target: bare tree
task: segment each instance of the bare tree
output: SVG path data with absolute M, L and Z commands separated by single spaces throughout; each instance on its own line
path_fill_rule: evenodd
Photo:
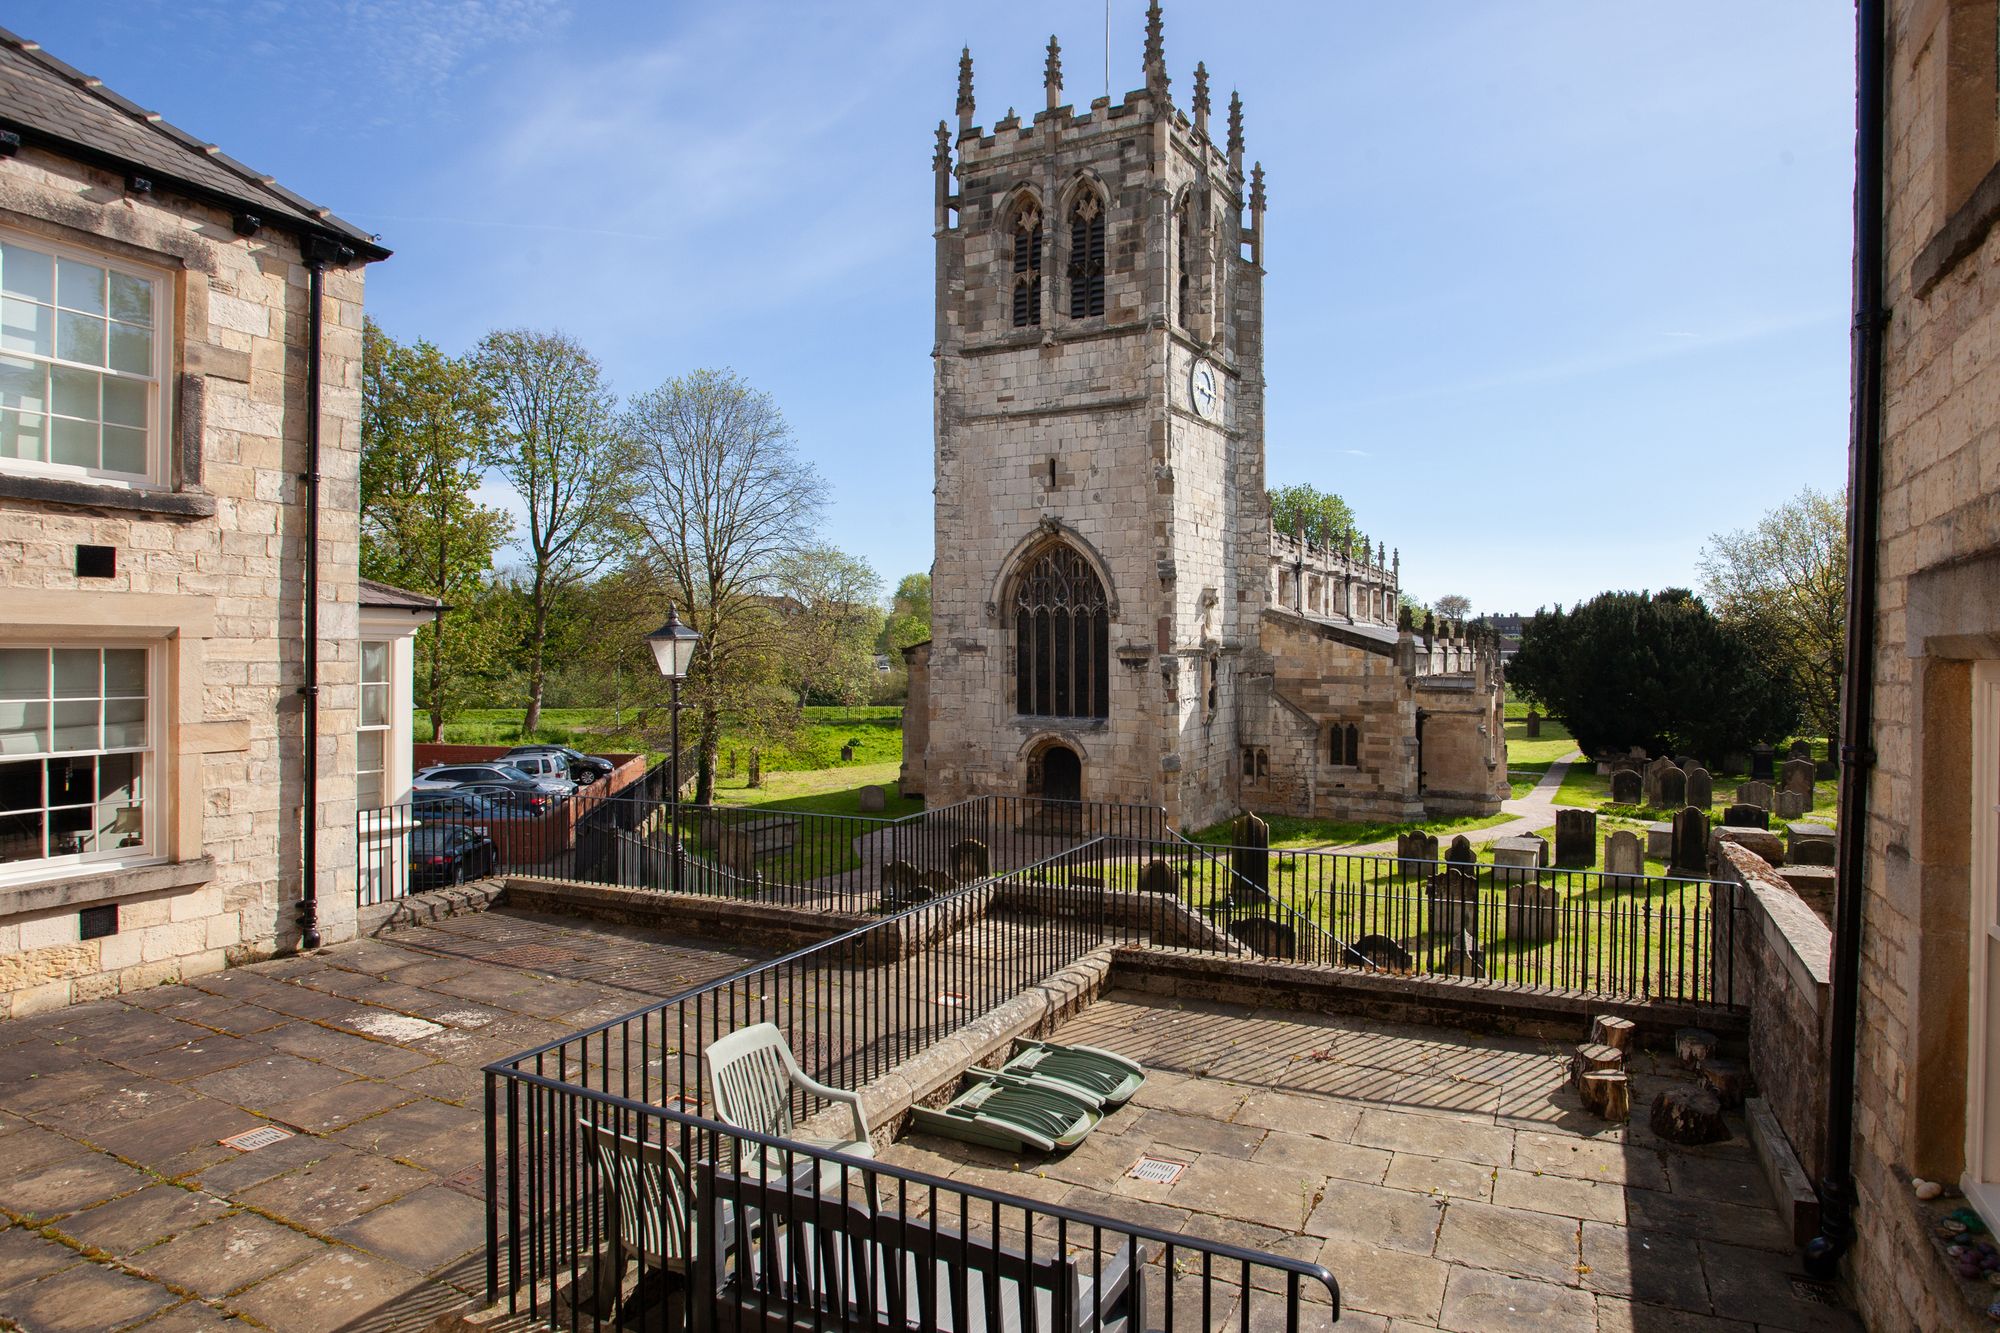
M 695 799 L 706 802 L 712 793 L 715 754 L 731 686 L 745 659 L 773 651 L 774 618 L 762 596 L 780 560 L 809 543 L 826 498 L 825 482 L 799 455 L 777 404 L 732 372 L 703 369 L 673 379 L 631 401 L 623 421 L 638 451 L 632 513 L 684 621 L 701 635 L 685 699 L 696 711 L 700 758 Z
M 1435 604 L 1435 611 L 1441 616 L 1455 623 L 1463 622 L 1470 613 L 1472 604 L 1469 598 L 1458 594 L 1448 594 L 1438 598 Z
M 564 591 L 595 573 L 622 544 L 631 491 L 633 448 L 619 427 L 614 396 L 604 381 L 599 363 L 580 344 L 562 333 L 515 329 L 489 332 L 473 358 L 498 412 L 498 428 L 492 446 L 495 467 L 512 486 L 526 511 L 529 611 L 526 640 L 530 694 L 522 734 L 531 735 L 540 724 L 551 609 Z

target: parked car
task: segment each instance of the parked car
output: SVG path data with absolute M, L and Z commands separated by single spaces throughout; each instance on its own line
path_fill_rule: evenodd
M 526 790 L 536 790 L 562 799 L 574 793 L 575 786 L 565 778 L 542 777 L 504 762 L 484 762 L 433 765 L 415 774 L 416 783 L 432 789 L 478 783 L 519 787 Z
M 515 747 L 508 752 L 503 761 L 512 763 L 516 756 L 543 753 L 559 755 L 567 762 L 570 776 L 581 785 L 611 775 L 617 766 L 607 758 L 586 754 L 568 746 L 549 744 L 532 744 Z
M 559 753 L 550 751 L 510 752 L 500 762 L 543 780 L 566 784 L 572 793 L 581 784 L 573 775 L 567 758 Z
M 476 784 L 439 790 L 425 789 L 414 791 L 412 797 L 413 813 L 419 822 L 475 825 L 487 821 L 504 821 L 529 817 L 534 811 L 516 802 L 504 788 L 482 789 Z
M 420 890 L 446 884 L 458 884 L 495 874 L 500 856 L 496 843 L 487 833 L 458 825 L 420 825 L 409 834 L 411 889 Z

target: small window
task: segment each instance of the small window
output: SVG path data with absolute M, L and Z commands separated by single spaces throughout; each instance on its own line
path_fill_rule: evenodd
M 162 327 L 172 306 L 167 275 L 9 234 L 0 241 L 0 470 L 143 484 L 164 478 L 165 389 L 168 340 Z
M 1084 190 L 1071 207 L 1068 276 L 1070 291 L 1070 317 L 1078 319 L 1103 315 L 1105 311 L 1106 236 L 1103 203 L 1094 191 Z
M 1268 781 L 1269 767 L 1267 750 L 1262 747 L 1245 747 L 1242 752 L 1242 772 L 1244 782 L 1249 785 L 1260 785 Z
M 1212 720 L 1217 710 L 1219 689 L 1218 684 L 1219 673 L 1217 659 L 1212 654 L 1204 659 L 1205 687 L 1205 710 L 1208 718 Z
M 380 809 L 386 802 L 387 760 L 390 736 L 390 646 L 387 642 L 363 641 L 361 645 L 360 717 L 357 733 L 356 779 L 358 808 L 363 811 Z
M 1359 767 L 1358 740 L 1358 728 L 1352 724 L 1336 724 L 1328 728 L 1328 753 L 1330 765 L 1341 767 Z
M 1195 248 L 1193 241 L 1194 213 L 1192 196 L 1183 200 L 1176 217 L 1176 253 L 1178 322 L 1183 329 L 1192 331 L 1194 327 L 1193 294 L 1191 266 Z
M 1011 319 L 1014 327 L 1032 327 L 1041 324 L 1042 220 L 1040 209 L 1030 201 L 1017 208 L 1011 229 L 1012 265 L 1013 278 Z

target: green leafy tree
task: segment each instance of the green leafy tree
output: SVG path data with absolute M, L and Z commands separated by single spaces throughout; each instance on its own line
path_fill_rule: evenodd
M 893 594 L 880 641 L 880 651 L 891 656 L 900 667 L 900 656 L 903 650 L 929 639 L 931 635 L 931 591 L 930 576 L 926 573 L 916 573 L 904 576 Z
M 1798 721 L 1798 704 L 1786 677 L 1761 668 L 1755 643 L 1739 629 L 1719 620 L 1688 590 L 1670 589 L 1657 593 L 1607 592 L 1572 609 L 1539 613 L 1524 625 L 1520 650 L 1507 669 L 1514 691 L 1562 722 L 1587 752 L 1603 753 L 1637 744 L 1655 752 L 1670 750 L 1714 756 L 1787 735 Z
M 418 701 L 430 715 L 432 741 L 439 739 L 447 711 L 462 702 L 470 684 L 491 674 L 505 645 L 496 638 L 487 592 L 493 557 L 509 533 L 507 515 L 476 500 L 495 414 L 482 382 L 468 362 L 448 357 L 427 341 L 400 344 L 369 321 L 364 329 L 361 489 L 361 574 L 438 598 L 448 604 L 418 636 Z
M 524 638 L 528 696 L 523 734 L 533 734 L 540 725 L 552 615 L 565 593 L 625 548 L 635 453 L 617 418 L 616 400 L 595 358 L 573 339 L 559 332 L 512 329 L 487 334 L 472 361 L 498 413 L 491 451 L 491 464 L 515 491 L 525 515 L 527 617 Z
M 701 635 L 684 697 L 695 713 L 700 752 L 695 798 L 706 802 L 712 793 L 715 755 L 728 710 L 752 668 L 780 648 L 778 629 L 766 598 L 778 562 L 809 544 L 828 491 L 818 473 L 799 457 L 788 426 L 774 401 L 732 372 L 705 369 L 674 378 L 631 402 L 624 417 L 625 430 L 639 451 L 632 504 L 634 529 L 645 536 L 647 559 L 684 620 Z
M 1758 646 L 1760 656 L 1788 678 L 1801 706 L 1805 726 L 1833 741 L 1838 740 L 1840 688 L 1845 657 L 1847 561 L 1845 495 L 1828 495 L 1808 486 L 1796 498 L 1769 511 L 1753 528 L 1713 536 L 1703 550 L 1699 566 L 1706 589 L 1723 621 L 1737 627 Z
M 1337 495 L 1319 490 L 1311 485 L 1300 483 L 1276 488 L 1269 492 L 1272 525 L 1277 532 L 1324 546 L 1340 546 L 1348 538 L 1356 534 L 1355 516 L 1346 501 Z
M 884 615 L 878 603 L 881 581 L 869 563 L 823 543 L 781 556 L 774 564 L 774 586 L 784 626 L 790 678 L 800 707 L 810 703 L 854 704 L 866 700 L 874 675 L 875 645 L 883 629 Z
M 1438 598 L 1433 606 L 1438 615 L 1455 623 L 1463 622 L 1469 616 L 1472 604 L 1469 598 L 1458 594 L 1448 594 Z

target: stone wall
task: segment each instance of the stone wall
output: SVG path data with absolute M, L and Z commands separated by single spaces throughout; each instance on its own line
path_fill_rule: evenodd
M 0 163 L 0 227 L 164 271 L 174 296 L 159 325 L 174 334 L 166 471 L 159 490 L 142 493 L 0 473 L 0 634 L 16 641 L 140 641 L 165 660 L 152 705 L 160 724 L 148 796 L 165 810 L 156 841 L 162 864 L 137 869 L 81 871 L 0 886 L 0 1014 L 22 1014 L 176 979 L 296 945 L 300 862 L 304 418 L 303 391 L 308 276 L 293 238 L 269 228 L 248 239 L 233 234 L 230 215 L 165 193 L 128 194 L 123 179 L 27 148 Z M 357 492 L 363 280 L 359 268 L 325 275 L 320 590 L 318 893 L 324 938 L 337 941 L 355 929 L 354 738 L 357 701 Z M 79 580 L 73 568 L 78 543 L 116 548 L 115 578 Z M 82 941 L 79 908 L 115 902 L 118 933 Z
M 1856 1118 L 1857 1238 L 1847 1271 L 1864 1318 L 1874 1327 L 1956 1328 L 1968 1318 L 1906 1197 L 1908 1175 L 1955 1182 L 1965 1167 L 1970 944 L 1971 693 L 1973 663 L 2000 658 L 2000 346 L 2000 177 L 1992 100 L 1996 63 L 1992 5 L 1896 0 L 1890 5 L 1888 120 L 1884 449 L 1880 485 L 1874 712 L 1863 900 Z

